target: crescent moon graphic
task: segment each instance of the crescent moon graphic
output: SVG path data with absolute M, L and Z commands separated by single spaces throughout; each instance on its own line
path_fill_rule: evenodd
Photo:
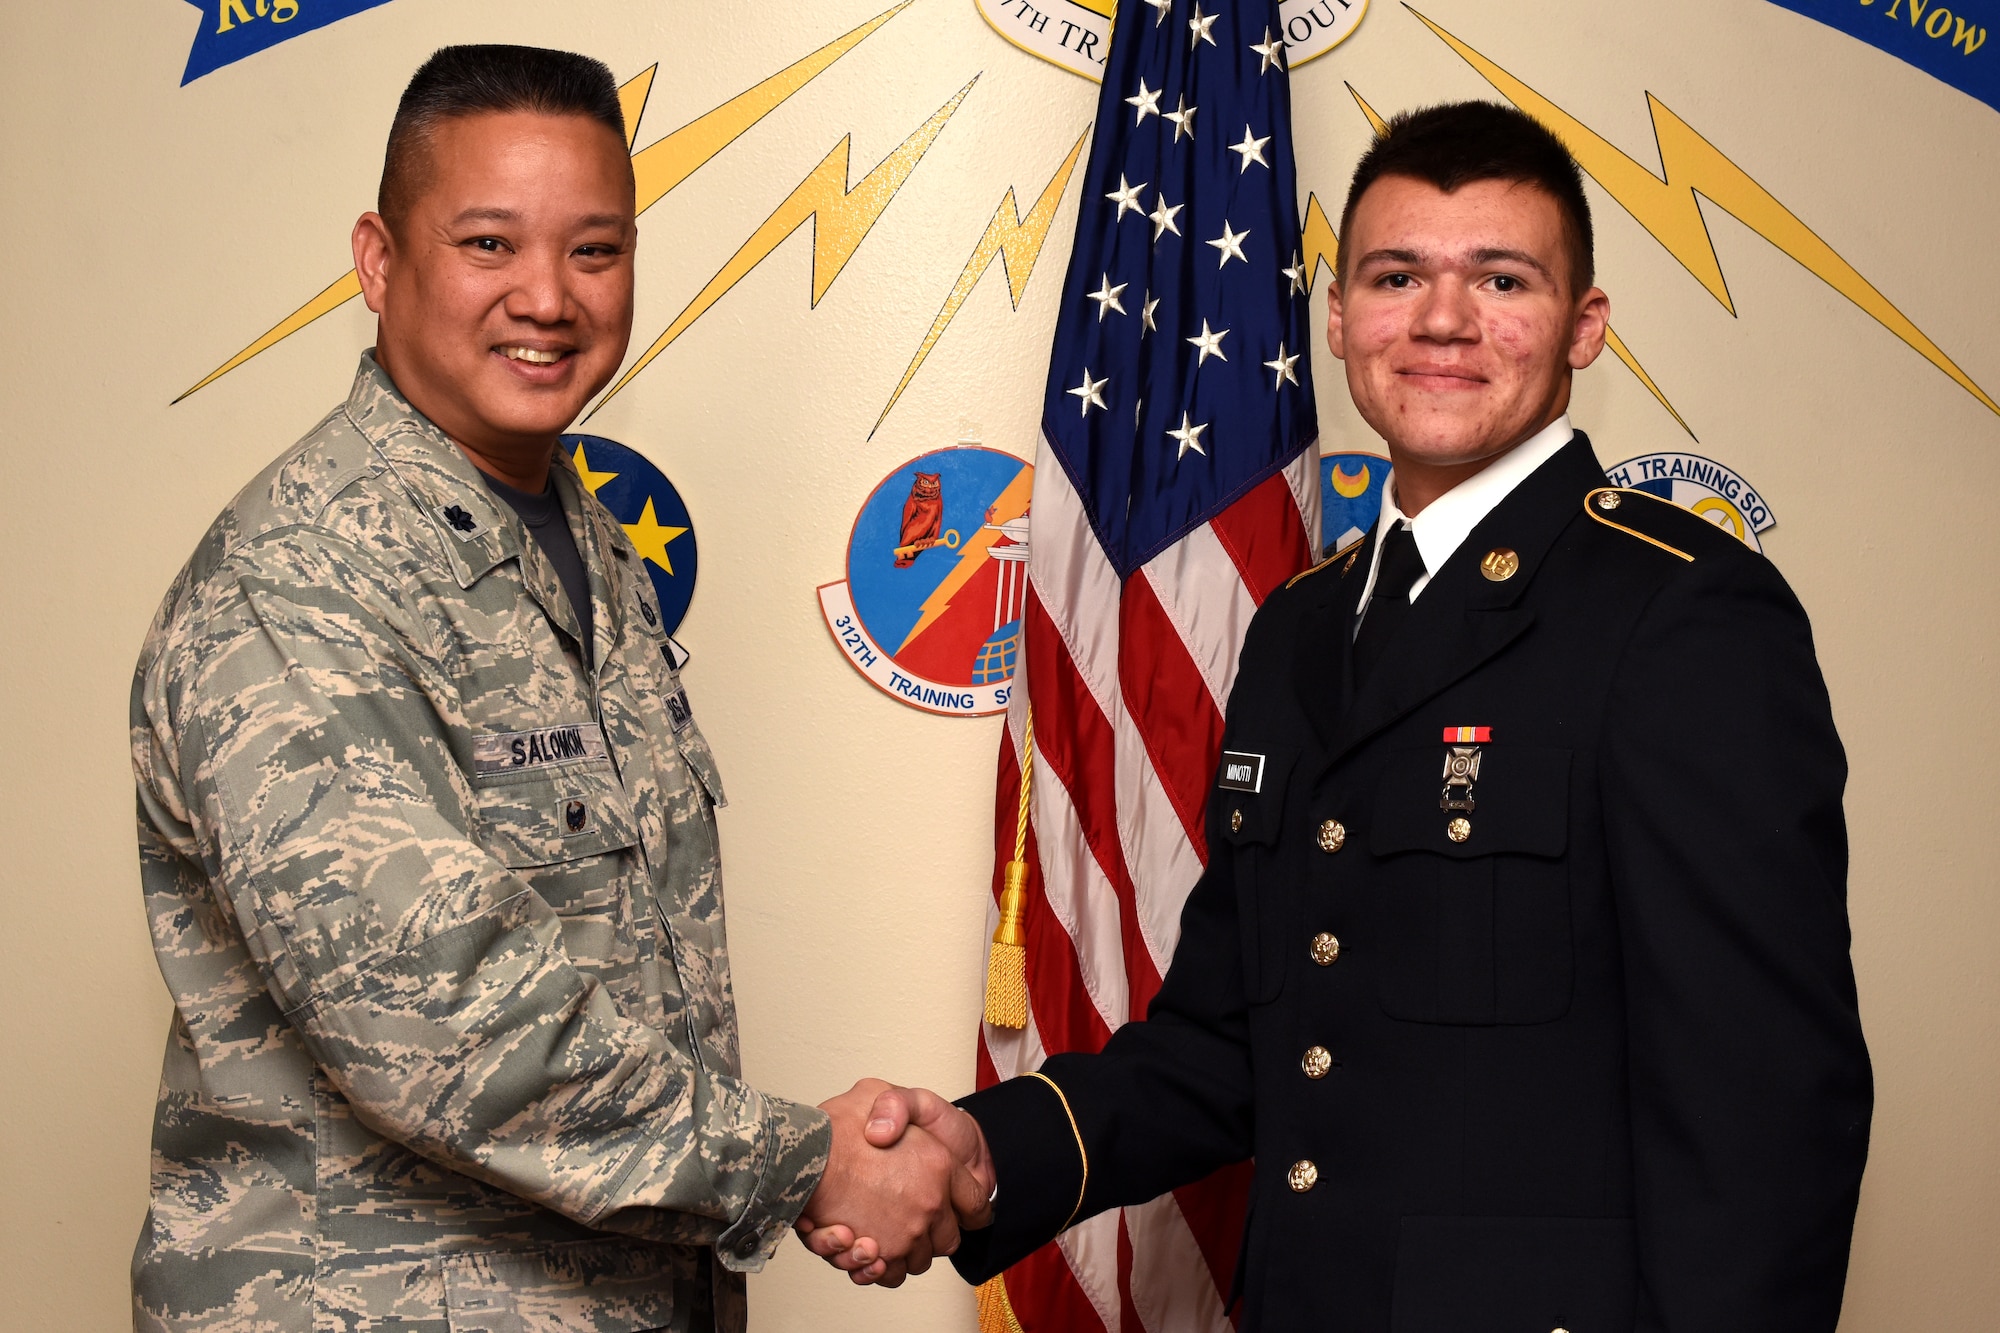
M 1347 473 L 1340 464 L 1336 463 L 1331 472 L 1331 482 L 1336 492 L 1343 497 L 1351 499 L 1358 498 L 1364 494 L 1368 488 L 1370 480 L 1370 472 L 1367 464 L 1361 464 L 1357 473 Z

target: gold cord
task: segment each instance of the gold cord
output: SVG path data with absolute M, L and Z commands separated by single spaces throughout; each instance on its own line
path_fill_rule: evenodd
M 984 1016 L 987 1023 L 1000 1027 L 1024 1030 L 1028 1015 L 1028 999 L 1025 972 L 1025 916 L 1028 874 L 1026 847 L 1031 805 L 1034 742 L 1032 705 L 1025 708 L 1024 741 L 1021 762 L 1014 858 L 1005 866 L 999 906 L 999 920 L 990 945 Z

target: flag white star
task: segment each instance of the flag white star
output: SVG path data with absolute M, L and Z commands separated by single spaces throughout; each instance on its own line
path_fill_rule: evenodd
M 1177 461 L 1191 450 L 1206 457 L 1206 451 L 1200 442 L 1200 436 L 1208 427 L 1209 423 L 1191 424 L 1189 414 L 1184 410 L 1181 426 L 1177 429 L 1170 428 L 1166 433 L 1180 443 L 1176 456 Z
M 1163 118 L 1175 124 L 1174 142 L 1178 142 L 1184 134 L 1191 139 L 1194 135 L 1194 118 L 1198 107 L 1186 104 L 1184 96 L 1177 96 L 1177 111 L 1163 114 Z
M 1261 138 L 1253 137 L 1251 127 L 1246 123 L 1244 139 L 1239 143 L 1230 146 L 1230 150 L 1238 153 L 1242 160 L 1239 174 L 1246 171 L 1252 163 L 1269 167 L 1270 163 L 1263 157 L 1263 147 L 1272 141 L 1269 136 Z
M 1288 278 L 1290 285 L 1290 294 L 1297 294 L 1309 290 L 1303 265 L 1299 252 L 1295 249 L 1291 266 L 1280 270 L 1282 275 Z
M 1150 298 L 1149 293 L 1144 302 L 1142 312 L 1142 338 L 1144 333 L 1157 331 L 1154 316 L 1154 312 L 1160 302 L 1160 298 Z
M 1227 329 L 1211 331 L 1208 321 L 1204 319 L 1201 334 L 1185 339 L 1199 349 L 1198 368 L 1212 355 L 1226 362 L 1227 358 L 1221 347 L 1221 339 L 1231 331 Z
M 1135 127 L 1142 122 L 1148 114 L 1160 115 L 1159 100 L 1165 89 L 1149 89 L 1143 77 L 1139 82 L 1139 92 L 1135 96 L 1124 99 L 1127 103 L 1136 107 Z
M 1200 41 L 1205 41 L 1212 46 L 1216 45 L 1210 30 L 1219 15 L 1203 16 L 1198 2 L 1189 25 L 1191 30 L 1190 49 L 1192 50 Z
M 1171 206 L 1165 205 L 1163 194 L 1156 199 L 1156 207 L 1148 217 L 1154 224 L 1154 242 L 1158 241 L 1164 233 L 1170 231 L 1177 235 L 1181 234 L 1175 219 L 1184 206 L 1177 205 Z
M 1111 310 L 1121 314 L 1127 313 L 1118 298 L 1129 284 L 1110 285 L 1107 273 L 1102 275 L 1100 288 L 1095 292 L 1087 294 L 1087 298 L 1099 302 L 1099 317 L 1100 323 Z
M 1093 380 L 1087 365 L 1083 371 L 1083 384 L 1065 391 L 1070 395 L 1077 396 L 1082 400 L 1081 404 L 1080 415 L 1087 418 L 1088 412 L 1092 406 L 1105 410 L 1107 406 L 1101 392 L 1108 383 L 1108 378 Z
M 1275 64 L 1280 64 L 1280 56 L 1284 49 L 1283 38 L 1273 40 L 1268 24 L 1264 31 L 1264 41 L 1259 44 L 1252 44 L 1249 49 L 1261 56 L 1260 75 L 1266 72 Z
M 1146 187 L 1146 181 L 1135 185 L 1129 185 L 1125 176 L 1121 171 L 1119 188 L 1106 194 L 1106 198 L 1119 204 L 1115 221 L 1121 220 L 1127 211 L 1139 212 L 1144 217 L 1144 211 L 1138 200 L 1139 193 Z
M 1300 358 L 1300 354 L 1287 355 L 1283 341 L 1278 348 L 1277 359 L 1262 363 L 1266 367 L 1275 371 L 1274 392 L 1287 381 L 1297 386 L 1299 382 L 1293 367 Z M 1086 370 L 1086 383 L 1089 374 Z
M 1247 229 L 1240 233 L 1233 232 L 1226 218 L 1222 237 L 1204 242 L 1221 251 L 1218 268 L 1225 266 L 1231 257 L 1247 263 L 1241 243 L 1250 233 Z
M 1158 11 L 1155 22 L 1156 27 L 1166 18 L 1170 10 L 1172 0 L 1145 0 L 1146 3 Z

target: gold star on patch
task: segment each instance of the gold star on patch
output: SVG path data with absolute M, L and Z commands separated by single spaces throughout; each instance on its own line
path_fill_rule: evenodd
M 621 525 L 638 554 L 659 566 L 671 577 L 674 573 L 668 550 L 671 542 L 690 530 L 685 527 L 668 526 L 658 523 L 653 500 L 649 496 L 637 523 Z
M 583 444 L 580 440 L 572 456 L 573 463 L 579 475 L 579 480 L 588 493 L 595 496 L 602 487 L 620 474 L 613 472 L 595 472 L 590 469 L 585 457 Z

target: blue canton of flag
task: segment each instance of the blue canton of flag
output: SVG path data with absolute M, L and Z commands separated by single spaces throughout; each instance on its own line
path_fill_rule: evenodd
M 1278 0 L 1120 0 L 1052 357 L 1042 425 L 1115 569 L 1122 578 L 1266 479 L 1315 441 L 1318 426 L 1310 379 L 1308 279 L 1301 256 L 1288 87 Z

